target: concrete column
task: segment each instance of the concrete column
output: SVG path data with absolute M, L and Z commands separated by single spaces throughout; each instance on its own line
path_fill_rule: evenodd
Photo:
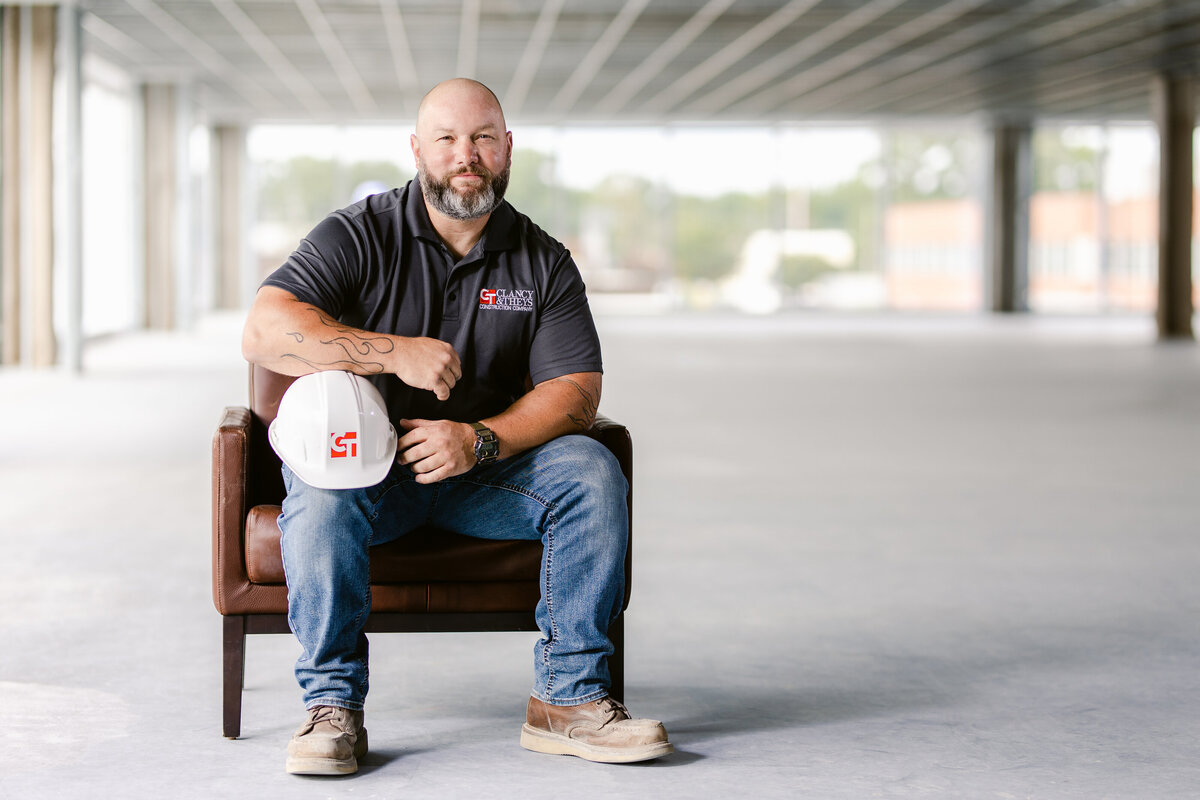
M 52 366 L 57 358 L 54 324 L 54 279 L 53 138 L 53 96 L 56 10 L 50 6 L 35 6 L 30 10 L 32 42 L 30 79 L 31 83 L 29 140 L 29 213 L 31 218 L 30 263 L 30 364 L 40 367 Z
M 149 329 L 172 330 L 176 325 L 177 225 L 177 119 L 176 88 L 171 85 L 148 84 L 143 87 L 144 121 L 145 250 L 145 307 L 143 311 L 143 325 Z
M 21 47 L 20 26 L 21 10 L 13 6 L 5 6 L 0 9 L 0 364 L 10 365 L 20 363 L 21 341 L 20 293 L 21 289 L 21 216 L 20 212 L 21 162 L 20 156 L 21 122 L 19 111 L 20 83 L 18 79 Z
M 1032 170 L 1030 157 L 1031 129 L 1028 125 L 1003 124 L 993 128 L 993 162 L 990 203 L 987 283 L 985 289 L 991 310 L 997 312 L 1015 312 L 1028 310 L 1029 200 Z
M 219 126 L 214 129 L 214 159 L 217 174 L 216 247 L 217 261 L 216 308 L 231 310 L 243 308 L 248 301 L 246 289 L 250 268 L 246 247 L 247 217 L 250 210 L 247 195 L 246 130 L 239 126 Z
M 65 279 L 60 283 L 66 294 L 64 307 L 62 363 L 73 372 L 82 371 L 83 333 L 82 203 L 82 129 L 81 12 L 74 3 L 63 3 L 57 10 L 58 53 L 54 117 L 55 132 L 54 143 L 55 176 L 54 230 L 55 268 Z
M 1195 124 L 1194 80 L 1188 77 L 1161 75 L 1153 83 L 1154 114 L 1160 137 L 1158 281 L 1157 325 L 1160 339 L 1193 338 L 1192 262 L 1193 166 L 1193 132 Z
M 5 363 L 25 363 L 35 366 L 51 366 L 57 357 L 54 324 L 54 237 L 52 125 L 55 64 L 55 8 L 51 6 L 20 6 L 3 8 L 3 74 L 0 97 L 3 108 L 3 161 L 0 167 L 3 183 L 0 239 L 4 242 L 0 264 L 0 288 L 3 292 L 0 355 Z

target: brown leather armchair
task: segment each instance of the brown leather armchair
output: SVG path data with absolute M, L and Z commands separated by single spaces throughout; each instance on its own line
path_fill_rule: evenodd
M 231 739 L 239 736 L 247 634 L 290 633 L 286 617 L 287 597 L 277 521 L 284 492 L 278 458 L 267 442 L 266 429 L 277 413 L 280 398 L 293 379 L 253 365 L 250 369 L 250 407 L 226 407 L 213 441 L 213 599 L 223 619 L 223 734 Z M 482 540 L 427 528 L 371 550 L 372 609 L 367 625 L 367 632 L 536 631 L 534 608 L 539 599 L 540 542 Z M 626 427 L 600 416 L 589 433 L 613 452 L 632 488 L 632 442 Z M 609 662 L 614 697 L 623 697 L 623 615 L 609 629 L 615 652 Z M 632 546 L 626 556 L 626 587 L 623 609 L 629 606 Z M 632 489 L 627 499 L 632 520 Z

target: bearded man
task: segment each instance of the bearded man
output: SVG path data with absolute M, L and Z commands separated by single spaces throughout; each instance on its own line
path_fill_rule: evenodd
M 503 200 L 511 163 L 512 137 L 495 94 L 478 82 L 458 78 L 435 86 L 422 101 L 411 143 L 418 179 L 330 214 L 262 284 L 245 323 L 242 352 L 248 361 L 295 377 L 322 370 L 344 370 L 369 377 L 381 392 L 399 436 L 397 460 L 381 484 L 361 489 L 320 489 L 307 485 L 283 465 L 286 496 L 279 521 L 289 603 L 289 622 L 303 649 L 295 668 L 308 716 L 288 745 L 287 771 L 300 774 L 353 773 L 368 747 L 362 716 L 368 688 L 367 642 L 363 629 L 369 610 L 369 549 L 426 524 L 481 538 L 541 540 L 554 559 L 542 558 L 542 597 L 535 612 L 542 636 L 535 649 L 534 681 L 520 744 L 531 750 L 615 763 L 651 759 L 673 751 L 661 722 L 635 719 L 609 694 L 609 626 L 621 610 L 628 529 L 625 480 L 612 454 L 582 433 L 593 423 L 600 396 L 602 368 L 599 343 L 580 275 L 568 251 Z

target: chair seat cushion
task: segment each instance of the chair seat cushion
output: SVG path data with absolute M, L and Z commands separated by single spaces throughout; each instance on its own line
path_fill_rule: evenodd
M 474 538 L 434 528 L 421 528 L 392 542 L 372 547 L 370 551 L 370 571 L 372 585 L 416 583 L 483 583 L 528 580 L 536 587 L 539 581 L 542 546 L 540 541 L 497 541 Z M 278 518 L 281 508 L 277 505 L 261 505 L 251 508 L 246 521 L 245 558 L 250 581 L 255 584 L 284 585 L 285 581 L 280 545 Z

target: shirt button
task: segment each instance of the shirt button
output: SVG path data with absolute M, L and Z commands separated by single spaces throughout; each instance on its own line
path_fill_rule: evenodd
M 450 293 L 448 298 L 450 302 L 456 302 L 457 297 L 457 293 L 455 292 L 451 292 L 453 293 Z

